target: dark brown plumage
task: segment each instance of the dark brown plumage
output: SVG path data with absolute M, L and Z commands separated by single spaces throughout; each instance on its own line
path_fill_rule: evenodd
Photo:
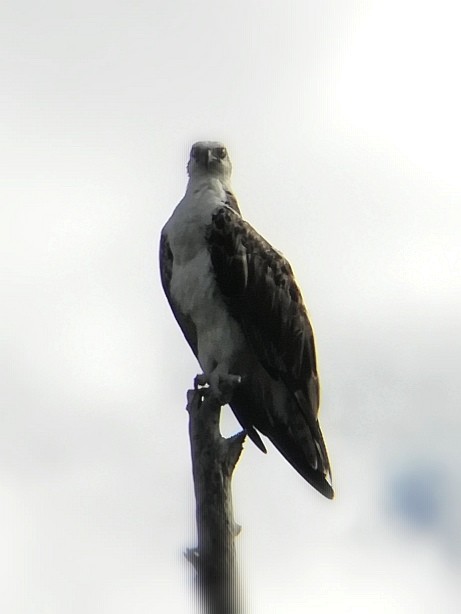
M 333 497 L 333 491 L 324 476 L 330 474 L 328 456 L 317 418 L 319 403 L 319 388 L 313 331 L 289 262 L 235 212 L 223 206 L 214 213 L 207 234 L 214 274 L 230 313 L 239 323 L 252 349 L 271 379 L 282 382 L 290 393 L 290 411 L 286 421 L 276 421 L 267 415 L 267 411 L 251 393 L 257 383 L 251 375 L 235 390 L 231 406 L 244 427 L 254 427 L 267 436 L 300 474 L 327 497 Z

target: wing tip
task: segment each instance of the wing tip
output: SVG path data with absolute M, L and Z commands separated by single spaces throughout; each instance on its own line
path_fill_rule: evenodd
M 322 495 L 331 500 L 334 498 L 334 491 L 332 486 L 326 477 L 330 477 L 330 472 L 328 462 L 321 465 L 321 468 L 312 466 L 308 459 L 295 447 L 290 446 L 291 442 L 284 441 L 280 438 L 276 438 L 270 437 L 271 441 L 288 462 L 298 473 L 302 477 L 314 488 Z
M 310 467 L 304 470 L 300 470 L 297 466 L 293 465 L 294 467 L 307 482 L 312 486 L 321 494 L 330 500 L 334 499 L 335 494 L 332 486 L 323 473 Z
M 319 487 L 315 484 L 310 483 L 317 489 L 317 490 L 329 500 L 333 500 L 335 496 L 334 490 L 329 482 L 324 478 L 322 483 L 318 486 L 321 486 Z
M 254 427 L 249 427 L 251 428 L 245 428 L 245 430 L 248 436 L 258 448 L 259 450 L 265 454 L 267 454 L 267 449 L 264 444 L 259 434 Z

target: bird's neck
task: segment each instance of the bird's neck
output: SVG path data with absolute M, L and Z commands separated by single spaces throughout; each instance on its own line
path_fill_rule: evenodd
M 190 176 L 186 191 L 186 194 L 196 194 L 203 190 L 210 190 L 220 194 L 224 191 L 232 191 L 230 183 L 230 178 L 227 178 L 209 174 L 198 174 L 191 177 Z

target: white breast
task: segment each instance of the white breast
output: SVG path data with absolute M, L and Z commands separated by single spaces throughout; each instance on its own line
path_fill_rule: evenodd
M 212 213 L 226 201 L 223 187 L 209 182 L 192 190 L 188 189 L 184 198 L 175 210 L 164 230 L 167 234 L 170 247 L 173 254 L 173 265 L 170 289 L 171 296 L 182 312 L 190 317 L 196 326 L 198 342 L 198 358 L 202 368 L 207 375 L 216 368 L 222 373 L 227 373 L 232 364 L 245 345 L 241 330 L 236 321 L 230 317 L 214 278 L 210 256 L 205 236 L 207 226 L 211 223 Z

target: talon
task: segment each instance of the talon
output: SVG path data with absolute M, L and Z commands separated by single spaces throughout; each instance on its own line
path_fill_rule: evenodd
M 196 389 L 207 386 L 208 384 L 207 376 L 203 373 L 197 375 L 194 379 L 194 388 Z

